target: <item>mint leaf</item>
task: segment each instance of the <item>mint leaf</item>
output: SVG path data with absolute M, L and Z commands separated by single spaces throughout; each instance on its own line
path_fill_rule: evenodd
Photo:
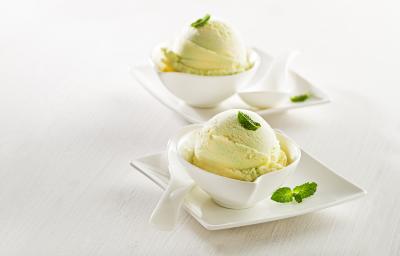
M 248 130 L 250 130 L 254 131 L 261 127 L 261 124 L 252 120 L 248 115 L 240 111 L 239 111 L 237 116 L 238 120 L 242 127 Z
M 297 186 L 293 189 L 293 193 L 296 195 L 298 195 L 303 199 L 311 196 L 316 192 L 317 188 L 317 183 L 313 182 L 308 182 L 301 185 Z
M 303 94 L 299 95 L 293 96 L 289 99 L 293 102 L 303 102 L 305 101 L 310 97 L 309 94 Z
M 297 203 L 301 203 L 303 199 L 302 198 L 300 194 L 293 194 L 293 196 Z
M 283 187 L 278 189 L 272 194 L 271 199 L 272 200 L 281 203 L 285 203 L 292 202 L 292 195 L 293 197 L 292 190 L 288 187 Z
M 207 14 L 202 18 L 198 19 L 190 25 L 193 26 L 191 27 L 198 28 L 204 26 L 209 20 L 212 17 L 208 14 Z
M 317 183 L 313 182 L 308 182 L 301 185 L 297 186 L 292 190 L 292 189 L 288 187 L 283 187 L 278 189 L 272 194 L 271 199 L 272 200 L 281 203 L 285 203 L 292 202 L 294 198 L 297 203 L 302 203 L 303 199 L 311 196 L 316 192 L 317 188 Z

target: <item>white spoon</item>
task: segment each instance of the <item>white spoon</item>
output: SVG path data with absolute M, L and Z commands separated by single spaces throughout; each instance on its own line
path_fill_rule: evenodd
M 297 51 L 291 51 L 278 56 L 274 59 L 264 79 L 260 82 L 253 86 L 238 92 L 238 94 L 243 101 L 249 105 L 258 108 L 267 108 L 276 106 L 280 104 L 286 100 L 290 97 L 290 88 L 288 88 L 287 81 L 288 72 L 290 64 L 296 55 L 300 53 Z M 262 61 L 269 57 L 263 52 L 258 51 Z
M 178 163 L 176 148 L 176 144 L 170 141 L 168 144 L 168 156 L 170 179 L 168 185 L 156 207 L 153 212 L 150 218 L 150 223 L 151 223 L 161 230 L 172 230 L 176 225 L 183 202 L 185 195 L 190 191 L 194 184 L 193 180 L 189 177 Z

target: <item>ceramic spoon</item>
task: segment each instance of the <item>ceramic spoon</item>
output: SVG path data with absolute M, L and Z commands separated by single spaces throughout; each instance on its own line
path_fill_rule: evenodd
M 151 215 L 150 222 L 158 228 L 162 230 L 172 230 L 176 225 L 183 202 L 185 195 L 190 191 L 194 184 L 193 180 L 187 175 L 179 164 L 177 158 L 176 145 L 170 142 L 168 145 L 168 159 L 169 165 L 170 179 L 168 185 L 156 207 Z
M 280 104 L 286 100 L 290 97 L 290 91 L 287 84 L 287 79 L 289 66 L 293 59 L 300 52 L 296 51 L 291 51 L 281 55 L 277 57 L 273 60 L 270 68 L 266 76 L 262 81 L 251 87 L 247 88 L 242 91 L 238 92 L 238 94 L 243 101 L 249 105 L 258 108 L 267 108 L 276 106 Z M 257 53 L 259 53 L 262 60 L 264 60 L 269 57 L 261 51 Z

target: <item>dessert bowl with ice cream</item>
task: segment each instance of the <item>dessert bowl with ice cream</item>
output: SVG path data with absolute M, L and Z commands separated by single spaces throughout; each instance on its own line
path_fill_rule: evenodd
M 258 66 L 260 59 L 256 52 L 247 48 L 236 30 L 225 22 L 212 18 L 208 15 L 186 26 L 180 35 L 171 43 L 165 43 L 158 46 L 153 50 L 151 61 L 161 81 L 170 92 L 188 104 L 197 107 L 213 107 L 234 94 L 238 88 L 250 80 Z
M 202 125 L 192 125 L 185 127 L 175 136 L 170 140 L 170 144 L 174 150 L 182 170 L 188 173 L 197 185 L 211 196 L 215 202 L 224 207 L 236 209 L 248 208 L 269 197 L 277 188 L 283 184 L 291 173 L 296 169 L 301 157 L 301 151 L 294 141 L 281 132 L 272 129 L 262 117 L 252 111 L 233 109 L 218 114 Z

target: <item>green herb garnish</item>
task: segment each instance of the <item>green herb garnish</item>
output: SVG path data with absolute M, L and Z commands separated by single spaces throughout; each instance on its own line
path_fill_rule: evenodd
M 289 99 L 293 102 L 303 102 L 307 100 L 310 96 L 309 94 L 303 94 L 299 95 L 293 96 Z
M 248 130 L 250 130 L 254 131 L 261 127 L 261 124 L 252 120 L 248 115 L 240 111 L 239 111 L 237 115 L 237 118 L 239 122 L 242 127 Z
M 301 185 L 297 186 L 292 190 L 288 187 L 283 187 L 278 189 L 272 194 L 271 199 L 272 200 L 281 203 L 285 203 L 292 202 L 294 198 L 296 202 L 300 203 L 306 198 L 311 196 L 316 192 L 317 188 L 317 183 L 313 182 L 308 182 Z
M 208 14 L 207 14 L 202 18 L 198 19 L 190 25 L 193 26 L 191 27 L 198 28 L 204 26 L 209 20 L 211 16 Z
M 282 187 L 275 191 L 271 197 L 272 200 L 274 201 L 283 203 L 290 202 L 293 200 L 293 194 L 291 188 L 287 187 Z

